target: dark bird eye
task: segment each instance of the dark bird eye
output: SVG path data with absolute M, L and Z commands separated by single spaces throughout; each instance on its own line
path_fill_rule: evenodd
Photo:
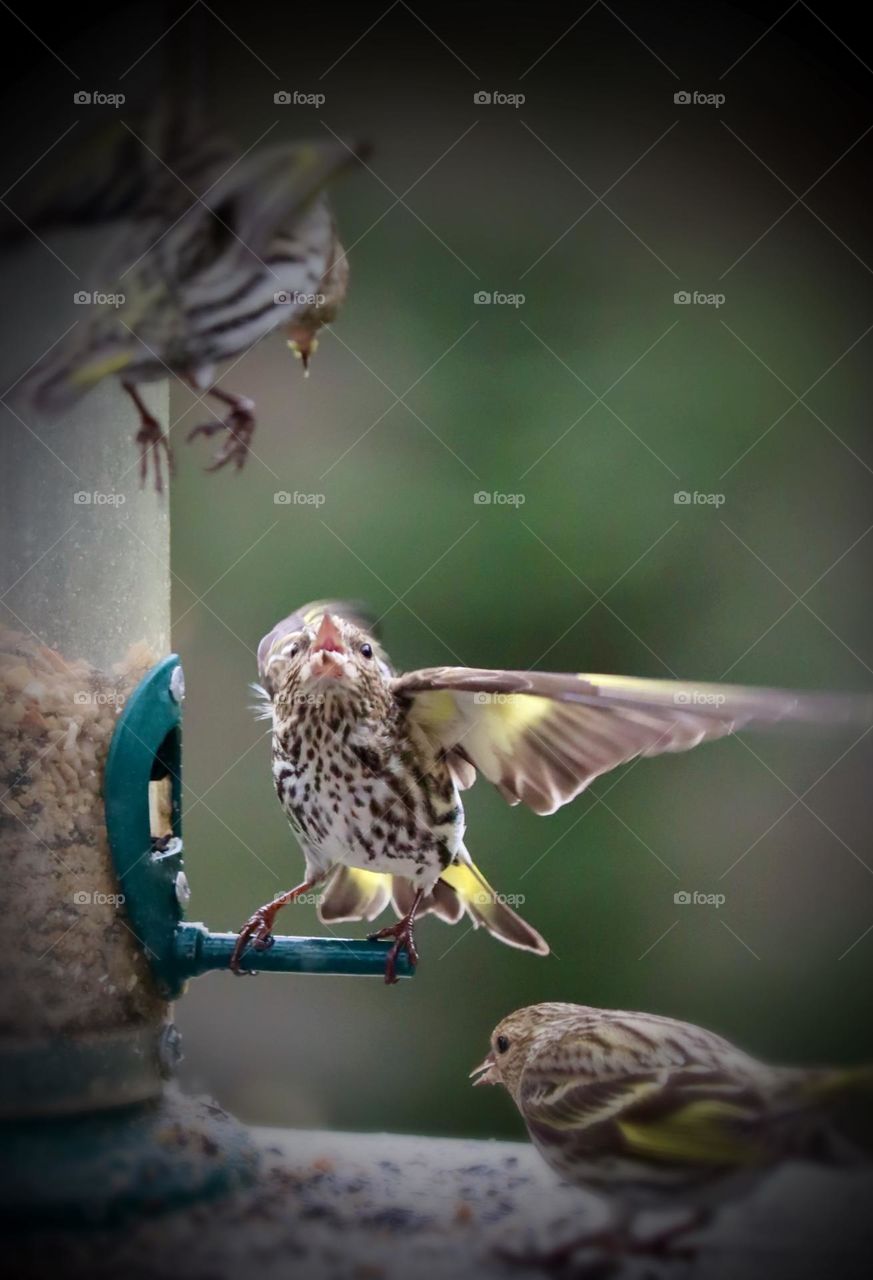
M 360 652 L 364 657 L 368 659 L 372 658 L 373 654 L 372 646 L 368 643 L 363 643 L 360 647 Z
M 498 1053 L 503 1054 L 507 1052 L 510 1046 L 509 1039 L 504 1035 L 497 1036 L 496 1045 Z
M 299 644 L 295 643 L 288 648 L 287 653 L 287 657 L 292 658 L 296 655 L 299 650 Z

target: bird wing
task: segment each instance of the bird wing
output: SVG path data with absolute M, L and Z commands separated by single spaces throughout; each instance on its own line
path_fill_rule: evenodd
M 444 667 L 409 672 L 394 681 L 394 693 L 408 705 L 407 716 L 442 750 L 464 758 L 499 788 L 511 805 L 521 801 L 540 814 L 551 813 L 575 797 L 597 776 L 635 757 L 682 751 L 749 726 L 789 722 L 860 724 L 873 722 L 873 697 L 801 693 L 772 689 L 587 674 L 581 675 Z
M 710 1074 L 694 1079 L 687 1073 L 681 1082 L 662 1075 L 629 1075 L 610 1081 L 593 1080 L 544 1082 L 528 1067 L 522 1081 L 520 1108 L 534 1140 L 571 1146 L 581 1156 L 619 1153 L 662 1163 L 726 1166 L 751 1163 L 760 1159 L 766 1147 L 761 1124 L 765 1115 L 760 1099 L 747 1093 L 736 1096 L 729 1083 Z M 719 1089 L 727 1087 L 734 1096 L 717 1097 Z
M 249 250 L 259 257 L 267 256 L 271 241 L 278 231 L 285 229 L 310 206 L 333 179 L 367 154 L 369 149 L 363 145 L 351 148 L 336 142 L 270 146 L 254 152 L 230 169 L 204 197 L 204 204 L 232 230 L 242 252 Z

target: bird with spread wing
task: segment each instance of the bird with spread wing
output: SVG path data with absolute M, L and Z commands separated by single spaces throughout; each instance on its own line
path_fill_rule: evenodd
M 403 947 L 415 964 L 414 920 L 429 911 L 452 925 L 466 915 L 504 943 L 545 956 L 549 949 L 544 939 L 491 888 L 466 849 L 462 794 L 482 773 L 512 805 L 523 803 L 539 814 L 551 814 L 583 791 L 596 777 L 633 758 L 683 750 L 741 729 L 795 721 L 849 726 L 873 721 L 873 698 L 598 675 L 562 674 L 438 666 L 398 675 L 392 670 L 365 609 L 342 602 L 315 602 L 282 619 L 260 642 L 258 661 L 265 716 L 272 720 L 272 773 L 277 794 L 305 856 L 305 881 L 254 912 L 239 934 L 231 965 L 237 973 L 245 947 L 268 948 L 274 921 L 281 907 L 321 885 L 320 918 L 325 922 L 375 919 L 391 902 L 399 919 L 371 936 L 392 939 L 385 981 L 394 982 L 396 957 Z

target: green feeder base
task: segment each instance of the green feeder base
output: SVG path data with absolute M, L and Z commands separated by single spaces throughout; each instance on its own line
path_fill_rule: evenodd
M 155 1103 L 59 1119 L 22 1121 L 3 1125 L 3 1152 L 0 1163 L 0 1218 L 15 1226 L 95 1226 L 178 1208 L 186 1204 L 224 1195 L 251 1184 L 257 1173 L 260 1155 L 247 1130 L 207 1098 L 185 1098 L 170 1087 Z

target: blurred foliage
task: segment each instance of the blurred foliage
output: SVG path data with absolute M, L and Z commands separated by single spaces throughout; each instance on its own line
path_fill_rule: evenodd
M 187 673 L 185 832 L 194 919 L 237 928 L 255 906 L 298 880 L 302 862 L 272 791 L 267 740 L 247 709 L 257 640 L 292 605 L 329 594 L 368 598 L 383 615 L 386 643 L 400 668 L 451 662 L 862 689 L 871 687 L 869 341 L 868 279 L 859 264 L 871 241 L 855 215 L 862 147 L 823 182 L 814 205 L 852 246 L 851 252 L 799 205 L 767 232 L 793 199 L 729 130 L 733 130 L 801 192 L 858 133 L 853 102 L 777 32 L 729 78 L 730 111 L 673 107 L 674 82 L 644 48 L 600 13 L 525 79 L 526 108 L 473 109 L 470 76 L 421 29 L 404 25 L 402 54 L 386 23 L 331 73 L 323 116 L 337 132 L 375 141 L 373 168 L 398 196 L 446 152 L 401 204 L 367 171 L 349 176 L 336 200 L 353 272 L 348 305 L 318 351 L 308 382 L 277 337 L 260 345 L 228 374 L 224 385 L 257 398 L 260 424 L 245 473 L 204 476 L 181 436 L 203 413 L 184 389 L 172 389 L 179 470 L 172 497 L 175 639 Z M 526 895 L 523 911 L 555 948 L 545 962 L 429 919 L 420 926 L 420 973 L 394 990 L 372 981 L 210 977 L 196 982 L 178 1010 L 190 1077 L 245 1117 L 263 1122 L 451 1133 L 518 1135 L 520 1124 L 502 1096 L 466 1084 L 496 1020 L 513 1007 L 547 998 L 645 1008 L 698 1020 L 773 1058 L 801 1061 L 869 1056 L 870 938 L 843 955 L 870 924 L 869 740 L 809 734 L 725 741 L 691 754 L 630 765 L 548 820 L 507 806 L 483 784 L 467 796 L 469 847 L 498 890 Z M 237 99 L 242 138 L 276 117 L 263 80 L 242 57 Z M 524 50 L 478 68 L 482 83 L 515 91 Z M 660 52 L 705 87 L 711 63 L 662 42 Z M 678 889 L 726 893 L 722 909 L 674 905 Z M 320 932 L 313 908 L 284 912 L 282 932 Z M 523 307 L 474 305 L 476 289 L 525 294 Z M 726 294 L 723 307 L 673 304 L 681 288 Z M 674 504 L 677 490 L 724 494 L 724 506 Z M 523 506 L 475 504 L 477 490 L 524 495 Z M 280 490 L 324 495 L 323 506 L 273 503 Z M 308 88 L 321 68 L 314 57 L 297 82 Z M 601 205 L 574 173 L 598 193 L 627 172 Z M 282 116 L 281 131 L 307 127 Z

